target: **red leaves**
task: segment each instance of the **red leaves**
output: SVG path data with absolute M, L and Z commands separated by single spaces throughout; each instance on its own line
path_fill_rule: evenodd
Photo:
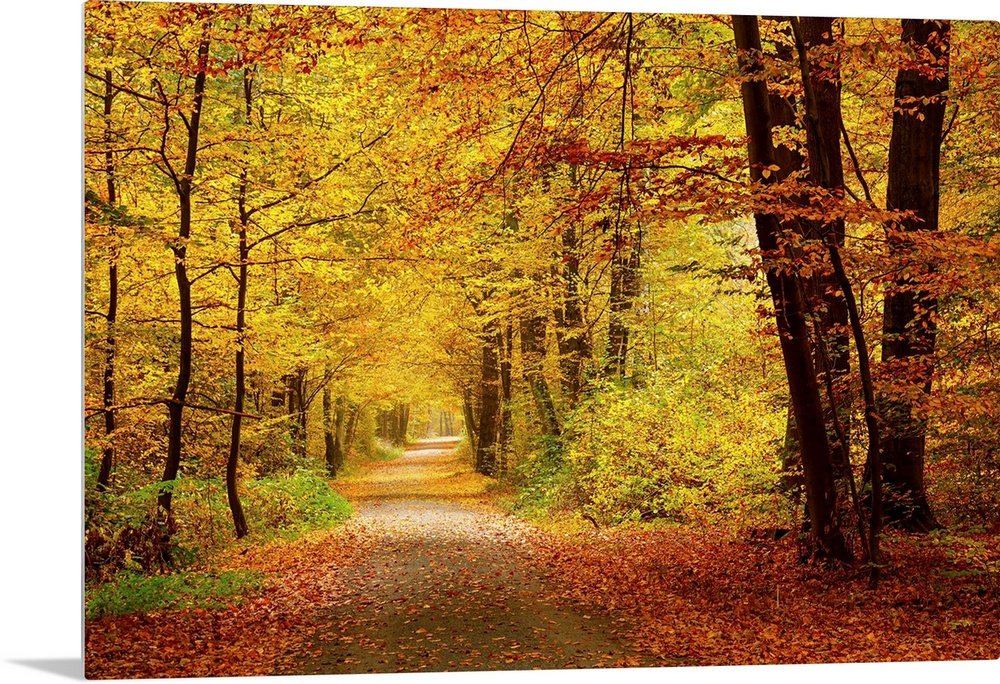
M 793 534 L 778 542 L 738 541 L 721 531 L 615 529 L 566 536 L 542 531 L 482 504 L 484 480 L 458 465 L 452 456 L 425 452 L 419 464 L 411 457 L 374 465 L 372 476 L 345 484 L 362 515 L 344 527 L 291 542 L 279 541 L 233 553 L 229 563 L 271 574 L 264 594 L 225 609 L 166 611 L 95 621 L 87 625 L 87 674 L 90 678 L 173 676 L 258 675 L 303 671 L 348 672 L 485 669 L 674 665 L 715 665 L 997 658 L 995 602 L 980 586 L 967 558 L 932 544 L 889 538 L 884 547 L 892 567 L 876 594 L 867 589 L 864 569 L 834 571 L 800 564 Z M 984 534 L 976 543 L 992 550 L 996 539 Z
M 876 594 L 866 589 L 863 573 L 831 575 L 829 571 L 797 564 L 794 540 L 754 544 L 728 540 L 718 533 L 699 534 L 679 529 L 659 532 L 615 531 L 557 542 L 549 558 L 554 586 L 563 587 L 564 596 L 627 615 L 629 637 L 650 651 L 684 656 L 691 665 L 726 665 L 768 663 L 813 663 L 996 658 L 1000 653 L 992 631 L 996 607 L 977 593 L 974 580 L 950 575 L 952 569 L 939 552 L 904 540 L 887 539 L 886 548 L 895 568 Z

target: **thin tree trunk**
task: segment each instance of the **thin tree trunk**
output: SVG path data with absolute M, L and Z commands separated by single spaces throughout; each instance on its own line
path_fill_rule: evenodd
M 324 457 L 328 475 L 331 477 L 336 477 L 338 470 L 337 447 L 335 434 L 336 428 L 333 418 L 333 406 L 332 393 L 328 383 L 324 388 L 322 394 L 323 423 L 324 433 Z
M 626 375 L 626 365 L 629 340 L 629 332 L 626 318 L 636 294 L 641 245 L 641 228 L 633 235 L 628 226 L 618 225 L 615 230 L 615 248 L 610 267 L 611 275 L 609 306 L 609 313 L 607 359 L 605 366 L 605 377 L 623 379 Z
M 118 252 L 118 245 L 112 245 L 109 256 L 109 299 L 106 319 L 105 362 L 103 377 L 103 402 L 105 425 L 105 442 L 97 483 L 97 490 L 105 491 L 108 487 L 113 466 L 115 451 L 113 443 L 113 434 L 116 428 L 115 397 L 116 327 L 118 300 L 118 272 L 117 268 Z M 104 113 L 105 121 L 105 171 L 108 200 L 108 206 L 114 209 L 117 205 L 117 194 L 114 156 L 111 146 L 112 141 L 111 118 L 114 94 L 111 69 L 105 71 Z M 118 238 L 113 219 L 108 223 L 112 239 Z
M 463 417 L 465 425 L 465 431 L 468 438 L 471 452 L 476 458 L 478 455 L 478 428 L 475 418 L 470 390 L 467 388 L 463 390 Z
M 350 409 L 350 413 L 345 431 L 345 436 L 344 455 L 345 461 L 352 451 L 355 440 L 356 432 L 361 412 L 364 408 L 352 402 Z
M 831 456 L 818 385 L 813 369 L 812 352 L 799 282 L 787 270 L 778 268 L 775 262 L 780 250 L 779 237 L 783 228 L 774 213 L 757 212 L 754 216 L 758 238 L 774 306 L 780 342 L 796 424 L 799 428 L 800 445 L 807 503 L 812 531 L 822 555 L 844 562 L 853 562 L 853 555 L 846 545 L 837 516 L 836 494 Z M 775 164 L 767 104 L 767 92 L 759 74 L 762 70 L 760 37 L 757 16 L 732 16 L 741 69 L 746 77 L 741 85 L 748 144 L 751 181 L 763 184 L 773 181 L 761 171 Z
M 236 335 L 237 348 L 235 358 L 235 397 L 230 448 L 226 471 L 227 495 L 237 538 L 241 538 L 248 533 L 248 527 L 239 497 L 237 485 L 241 437 L 242 413 L 244 409 L 245 395 L 245 374 L 246 298 L 248 286 L 248 272 L 249 250 L 247 239 L 247 229 L 249 218 L 246 205 L 248 174 L 245 166 L 241 172 L 237 201 L 239 216 L 238 230 L 239 258 Z M 252 100 L 252 81 L 247 67 L 243 70 L 243 88 L 246 122 L 246 126 L 250 128 Z
M 192 318 L 191 287 L 186 268 L 186 249 L 191 229 L 191 184 L 196 168 L 201 113 L 205 88 L 209 44 L 207 39 L 203 39 L 198 48 L 198 71 L 195 78 L 193 108 L 188 125 L 188 137 L 184 173 L 177 181 L 176 186 L 179 202 L 179 223 L 178 240 L 172 247 L 175 263 L 175 277 L 179 294 L 180 343 L 177 381 L 169 404 L 168 447 L 162 482 L 171 483 L 176 479 L 181 461 L 183 409 L 191 377 L 192 347 Z M 158 495 L 158 507 L 166 518 L 160 522 L 165 536 L 169 535 L 171 517 L 172 487 L 166 485 Z
M 498 464 L 498 470 L 503 473 L 506 469 L 507 459 L 513 429 L 511 400 L 512 394 L 512 382 L 513 326 L 508 322 L 505 326 L 502 344 L 503 353 L 500 363 L 500 374 L 502 393 L 502 407 L 500 441 L 500 456 Z M 498 334 L 498 343 L 501 341 Z
M 335 472 L 340 472 L 344 464 L 346 452 L 345 442 L 346 432 L 346 399 L 342 394 L 336 399 L 334 429 L 334 454 Z
M 934 59 L 936 63 L 900 68 L 896 80 L 892 131 L 890 140 L 887 209 L 913 212 L 913 217 L 887 227 L 890 254 L 906 259 L 916 243 L 910 234 L 916 231 L 936 232 L 938 228 L 941 144 L 948 87 L 949 22 L 908 19 L 902 22 L 902 42 Z M 885 393 L 880 398 L 880 408 L 888 429 L 883 450 L 885 482 L 889 497 L 886 503 L 887 518 L 911 531 L 929 531 L 939 526 L 929 506 L 924 485 L 924 466 L 926 443 L 926 425 L 915 414 L 910 400 Z M 887 289 L 884 301 L 882 361 L 904 378 L 903 382 L 930 395 L 934 363 L 937 298 L 920 283 L 921 276 L 901 275 Z M 908 272 L 931 269 L 909 264 Z M 938 71 L 927 71 L 926 66 L 937 67 Z M 869 464 L 868 473 L 874 472 L 873 464 Z

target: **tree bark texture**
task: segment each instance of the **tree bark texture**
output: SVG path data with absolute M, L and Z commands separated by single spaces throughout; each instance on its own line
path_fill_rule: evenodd
M 626 365 L 629 341 L 629 331 L 626 319 L 637 291 L 641 244 L 641 228 L 633 232 L 627 224 L 620 224 L 615 227 L 614 242 L 614 250 L 610 266 L 610 287 L 607 359 L 605 365 L 605 377 L 623 379 L 626 375 Z
M 579 243 L 580 237 L 576 223 L 571 221 L 561 234 L 563 291 L 561 300 L 556 308 L 556 336 L 559 354 L 562 394 L 566 404 L 570 409 L 577 403 L 583 383 L 583 363 L 590 353 L 584 322 L 579 290 Z M 574 187 L 578 185 L 575 166 L 570 166 L 571 183 Z
M 842 453 L 858 518 L 858 531 L 870 563 L 870 579 L 872 586 L 877 585 L 881 574 L 879 546 L 882 499 L 880 465 L 880 433 L 869 353 L 857 302 L 840 254 L 844 238 L 842 218 L 834 218 L 819 226 L 844 303 L 857 352 L 859 372 L 862 385 L 868 443 L 868 459 L 873 466 L 870 525 L 867 542 L 854 478 L 846 448 Z M 810 179 L 813 184 L 828 190 L 836 197 L 842 199 L 844 192 L 841 154 L 839 144 L 841 127 L 839 98 L 821 97 L 816 85 L 822 81 L 824 68 L 814 69 L 808 51 L 808 40 L 821 40 L 832 35 L 832 19 L 814 18 L 800 22 L 792 20 L 805 94 L 807 139 L 809 150 Z M 846 432 L 839 418 L 839 411 L 832 415 L 836 433 L 842 443 L 846 442 Z M 827 378 L 831 402 L 835 402 L 832 378 Z
M 935 232 L 938 228 L 941 147 L 947 94 L 950 27 L 949 22 L 908 19 L 902 22 L 902 42 L 917 53 L 917 64 L 900 68 L 896 77 L 892 131 L 890 140 L 887 209 L 913 212 L 913 216 L 888 227 L 889 253 L 907 262 L 915 247 L 913 232 Z M 930 394 L 934 362 L 937 298 L 919 282 L 932 270 L 918 263 L 907 263 L 909 275 L 900 275 L 887 288 L 884 301 L 882 359 L 892 377 L 901 378 L 924 393 Z M 883 449 L 885 482 L 887 487 L 886 517 L 912 531 L 928 531 L 939 526 L 927 501 L 924 480 L 926 429 L 908 400 L 884 393 L 879 405 L 888 430 Z
M 108 268 L 109 298 L 106 318 L 105 361 L 103 376 L 103 401 L 106 443 L 103 449 L 97 484 L 98 491 L 105 491 L 109 484 L 114 461 L 115 450 L 112 439 L 116 428 L 115 399 L 116 326 L 118 301 L 118 272 L 117 268 L 118 252 L 117 245 L 110 248 Z M 114 153 L 111 148 L 112 140 L 111 119 L 114 94 L 111 70 L 106 70 L 105 75 L 104 107 L 105 127 L 105 173 L 108 205 L 113 211 L 117 205 L 117 194 Z M 112 239 L 116 237 L 113 219 L 109 224 Z
M 795 420 L 798 427 L 806 497 L 812 531 L 821 555 L 844 562 L 853 562 L 853 555 L 846 545 L 837 515 L 837 500 L 832 462 L 819 389 L 813 367 L 812 354 L 802 294 L 797 280 L 786 270 L 777 268 L 774 261 L 780 249 L 781 224 L 775 214 L 759 211 L 754 216 L 758 238 L 774 306 L 779 337 Z M 761 170 L 775 164 L 765 85 L 759 77 L 762 69 L 759 27 L 756 16 L 732 16 L 741 69 L 745 76 L 741 89 L 747 135 L 751 179 L 755 184 L 772 182 L 773 177 L 765 177 Z
M 810 87 L 814 102 L 813 111 L 806 114 L 815 120 L 815 125 L 806 125 L 809 179 L 812 183 L 831 190 L 838 199 L 844 196 L 844 175 L 840 143 L 841 115 L 841 92 L 839 58 L 823 48 L 833 44 L 833 19 L 828 17 L 804 17 L 800 20 L 801 37 L 806 47 L 823 56 L 809 70 Z M 823 338 L 820 349 L 814 354 L 817 375 L 830 373 L 834 392 L 827 405 L 827 426 L 833 425 L 833 410 L 842 425 L 849 429 L 851 401 L 846 387 L 850 366 L 850 326 L 846 298 L 831 267 L 828 263 L 825 269 L 816 274 L 808 285 L 810 299 L 818 309 L 819 329 Z M 839 248 L 843 247 L 845 238 L 844 219 L 839 217 L 832 221 L 822 220 L 804 221 L 805 237 L 825 242 L 831 241 Z M 848 476 L 849 446 L 846 429 L 842 434 L 828 433 L 834 445 L 832 456 L 837 478 Z
M 245 371 L 246 299 L 248 284 L 248 272 L 249 248 L 247 238 L 247 230 L 249 219 L 246 202 L 248 185 L 248 174 L 245 166 L 241 171 L 237 200 L 238 220 L 238 248 L 239 268 L 237 280 L 237 315 L 236 326 L 235 387 L 234 414 L 231 428 L 230 451 L 227 461 L 226 475 L 227 495 L 237 538 L 243 538 L 249 531 L 238 493 L 238 466 L 240 453 L 242 416 L 246 394 Z M 243 89 L 246 124 L 249 128 L 252 102 L 252 81 L 248 68 L 244 68 L 243 79 Z
M 175 263 L 175 276 L 179 296 L 180 342 L 177 380 L 168 408 L 169 415 L 167 456 L 161 481 L 165 483 L 172 483 L 177 477 L 181 460 L 183 410 L 191 377 L 192 349 L 192 315 L 191 286 L 187 273 L 186 250 L 191 228 L 191 205 L 192 181 L 196 168 L 201 113 L 205 88 L 209 44 L 206 38 L 198 45 L 198 68 L 194 85 L 193 110 L 190 115 L 184 172 L 176 181 L 176 189 L 179 200 L 179 221 L 178 240 L 172 247 Z M 172 487 L 164 487 L 158 497 L 158 507 L 166 518 L 162 523 L 164 530 L 170 530 Z
M 484 326 L 482 336 L 481 387 L 480 391 L 481 402 L 476 460 L 478 471 L 487 476 L 494 476 L 497 471 L 497 450 L 498 426 L 500 414 L 500 375 L 497 342 L 499 323 L 495 320 L 489 320 Z
M 500 436 L 499 437 L 500 445 L 498 463 L 498 472 L 504 472 L 506 468 L 508 453 L 513 432 L 513 416 L 511 403 L 512 395 L 512 366 L 513 344 L 513 326 L 509 322 L 505 324 L 502 338 L 498 337 L 502 352 L 500 363 L 500 377 L 502 393 L 502 406 Z
M 552 437 L 560 437 L 561 431 L 554 404 L 543 370 L 545 355 L 546 321 L 545 316 L 533 315 L 522 319 L 520 325 L 522 361 L 525 380 L 530 388 L 541 426 L 545 435 Z
M 328 385 L 323 388 L 322 397 L 324 439 L 324 458 L 328 475 L 331 477 L 336 477 L 338 470 L 338 466 L 336 436 L 336 427 L 333 416 L 333 404 L 332 391 Z

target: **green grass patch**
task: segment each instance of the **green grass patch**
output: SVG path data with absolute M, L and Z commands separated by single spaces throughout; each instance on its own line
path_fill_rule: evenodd
M 374 462 L 382 462 L 394 460 L 400 458 L 406 450 L 402 447 L 397 447 L 385 444 L 380 441 L 376 443 L 374 454 L 371 460 Z
M 114 579 L 89 589 L 86 598 L 86 619 L 94 619 L 106 616 L 115 616 L 161 609 L 178 609 L 196 607 L 211 609 L 222 608 L 245 597 L 259 592 L 263 584 L 263 575 L 254 571 L 242 570 L 217 573 L 202 573 L 186 572 L 167 575 L 145 576 L 130 572 L 121 573 Z

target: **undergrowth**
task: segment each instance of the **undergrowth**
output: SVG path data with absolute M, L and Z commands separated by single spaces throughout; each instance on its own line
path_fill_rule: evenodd
M 372 462 L 382 462 L 394 460 L 399 458 L 404 454 L 405 450 L 403 446 L 394 446 L 377 439 L 375 446 L 374 453 L 370 460 Z
M 202 608 L 209 609 L 222 608 L 260 590 L 263 583 L 263 576 L 259 573 L 247 570 L 221 572 L 217 574 L 186 572 L 164 575 L 147 576 L 131 572 L 123 572 L 111 580 L 87 589 L 86 618 L 91 619 L 164 609 Z
M 289 475 L 278 475 L 245 481 L 240 485 L 240 496 L 251 534 L 243 540 L 236 541 L 227 500 L 225 482 L 221 480 L 179 479 L 173 483 L 173 521 L 168 546 L 161 530 L 155 522 L 156 500 L 161 484 L 153 483 L 134 491 L 97 493 L 88 486 L 85 550 L 85 569 L 89 599 L 114 602 L 113 598 L 99 599 L 100 591 L 115 592 L 114 587 L 123 582 L 127 594 L 144 593 L 134 578 L 157 574 L 149 581 L 170 594 L 170 582 L 183 582 L 188 572 L 210 567 L 213 556 L 234 544 L 261 543 L 277 537 L 293 538 L 311 530 L 334 526 L 354 514 L 351 505 L 329 486 L 323 474 L 311 469 L 299 468 Z M 204 591 L 226 591 L 226 582 L 201 582 Z
M 562 512 L 577 512 L 579 517 L 603 526 L 655 521 L 728 527 L 789 526 L 789 507 L 780 486 L 781 473 L 778 446 L 784 427 L 784 410 L 775 409 L 764 392 L 732 396 L 708 390 L 682 378 L 655 379 L 640 388 L 608 388 L 593 395 L 572 415 L 561 439 L 538 440 L 508 477 L 519 491 L 510 504 L 521 516 L 531 519 Z

